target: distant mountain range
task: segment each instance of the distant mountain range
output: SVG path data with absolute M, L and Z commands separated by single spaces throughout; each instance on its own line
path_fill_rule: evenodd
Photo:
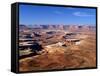
M 85 31 L 90 30 L 96 30 L 96 27 L 95 26 L 85 25 L 27 25 L 29 26 L 25 25 L 19 25 L 19 28 L 22 29 L 29 29 L 27 28 L 36 29 L 49 29 L 62 30 L 68 30 L 72 31 L 81 30 L 87 30 Z

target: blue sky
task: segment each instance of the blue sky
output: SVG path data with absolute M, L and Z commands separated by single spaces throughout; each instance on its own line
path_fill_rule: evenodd
M 34 5 L 36 6 L 30 5 L 20 5 L 19 8 L 19 24 L 31 25 L 38 24 L 80 24 L 85 25 L 83 24 L 95 25 L 96 23 L 96 9 L 92 8 L 80 8 L 64 7 L 60 7 L 44 6 L 38 6 Z

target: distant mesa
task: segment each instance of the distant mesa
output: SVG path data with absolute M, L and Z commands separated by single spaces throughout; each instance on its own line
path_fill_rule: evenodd
M 54 30 L 52 29 L 57 30 L 63 30 L 74 31 L 78 31 L 80 30 L 83 31 L 81 30 L 86 31 L 91 30 L 95 30 L 97 28 L 95 26 L 87 25 L 20 25 L 19 28 L 22 29 L 50 29 Z

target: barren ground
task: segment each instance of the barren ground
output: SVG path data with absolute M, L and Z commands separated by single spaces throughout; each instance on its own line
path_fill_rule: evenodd
M 45 52 L 43 52 L 39 55 L 34 56 L 25 58 L 24 59 L 20 59 L 19 62 L 19 70 L 22 71 L 28 71 L 43 70 L 61 69 L 79 68 L 94 67 L 96 67 L 96 42 L 95 35 L 94 33 L 92 34 L 88 34 L 86 38 L 85 38 L 81 41 L 80 45 L 74 45 L 66 47 L 62 46 L 53 46 L 50 48 L 44 48 L 43 51 Z M 48 52 L 51 51 L 53 52 Z

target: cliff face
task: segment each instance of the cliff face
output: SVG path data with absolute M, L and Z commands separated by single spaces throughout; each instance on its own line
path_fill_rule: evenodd
M 38 55 L 25 58 L 19 60 L 19 68 L 20 66 L 19 70 L 23 72 L 25 71 L 29 71 L 44 70 L 60 69 L 68 69 L 75 68 L 73 69 L 78 68 L 84 68 L 89 67 L 87 68 L 96 67 L 96 54 L 95 47 L 96 49 L 95 43 L 95 39 L 93 35 L 92 33 L 92 35 L 88 34 L 88 37 L 81 41 L 83 42 L 79 43 L 81 44 L 77 46 L 78 45 L 67 46 L 69 47 L 54 45 L 50 45 L 47 47 L 45 47 L 43 52 Z
M 67 69 L 84 68 L 89 67 L 87 68 L 96 67 L 96 37 L 95 26 L 90 26 L 86 25 L 82 26 L 76 25 L 34 25 L 30 27 L 31 26 L 24 25 L 20 25 L 19 28 L 20 28 L 19 35 L 19 52 L 20 56 L 19 63 L 19 71 L 23 72 L 28 71 L 44 70 L 61 69 Z

